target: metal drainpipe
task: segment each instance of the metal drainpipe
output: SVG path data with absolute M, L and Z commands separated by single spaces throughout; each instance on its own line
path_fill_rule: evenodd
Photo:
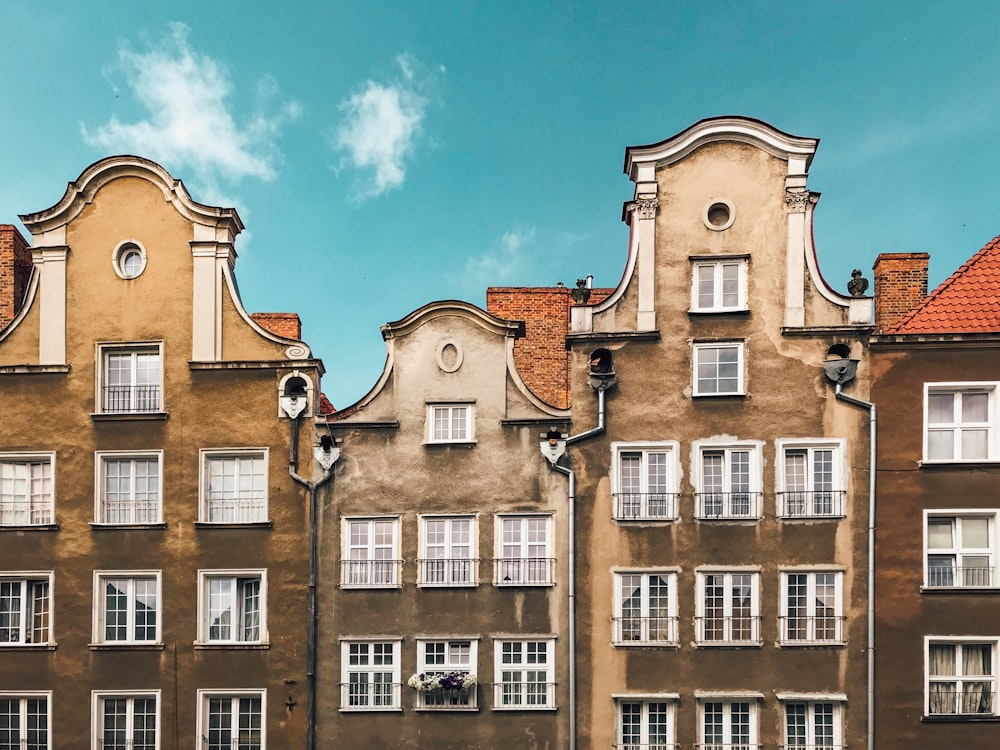
M 569 681 L 569 718 L 570 722 L 569 733 L 569 750 L 576 750 L 577 742 L 576 650 L 575 564 L 575 472 L 550 460 L 550 468 L 568 477 L 568 631 L 569 663 L 568 667 Z M 598 390 L 598 423 L 596 427 L 565 439 L 567 446 L 603 432 L 605 427 L 605 393 L 603 389 Z
M 314 483 L 297 474 L 299 431 L 299 415 L 292 419 L 289 455 L 289 474 L 292 479 L 308 488 L 309 492 L 309 568 L 308 591 L 307 652 L 307 723 L 306 750 L 316 750 L 316 674 L 318 618 L 317 593 L 318 573 L 318 523 L 317 488 L 332 478 L 336 457 L 320 479 Z M 339 452 L 334 446 L 333 451 Z
M 842 385 L 838 381 L 835 385 L 835 395 L 837 399 L 868 410 L 870 414 L 869 505 L 868 540 L 868 607 L 867 620 L 868 624 L 867 667 L 867 718 L 868 722 L 867 743 L 868 750 L 874 750 L 874 690 L 875 668 L 875 624 L 874 609 L 875 563 L 874 556 L 876 496 L 875 491 L 876 469 L 876 407 L 874 403 L 856 398 L 842 392 Z

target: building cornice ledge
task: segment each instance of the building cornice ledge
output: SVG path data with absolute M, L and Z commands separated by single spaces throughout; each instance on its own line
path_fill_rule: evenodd
M 970 349 L 983 348 L 994 349 L 1000 347 L 1000 332 L 990 333 L 925 334 L 875 334 L 870 337 L 870 346 L 882 349 L 943 348 L 957 348 Z
M 309 367 L 323 367 L 320 359 L 304 359 L 302 360 L 242 360 L 210 362 L 189 361 L 188 365 L 191 370 L 240 370 L 263 369 L 301 369 Z
M 639 331 L 597 332 L 571 333 L 566 336 L 568 342 L 575 342 L 626 341 L 632 340 L 641 341 L 658 341 L 661 333 L 657 330 Z
M 0 365 L 0 374 L 62 374 L 69 373 L 72 368 L 68 365 L 54 365 L 32 364 Z
M 863 324 L 859 325 L 825 326 L 807 326 L 781 327 L 781 333 L 783 336 L 794 337 L 811 337 L 831 335 L 844 335 L 846 334 L 864 336 L 870 336 L 874 329 L 872 325 L 868 324 Z

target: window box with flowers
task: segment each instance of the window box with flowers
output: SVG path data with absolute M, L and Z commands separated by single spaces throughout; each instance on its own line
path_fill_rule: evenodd
M 476 675 L 465 671 L 447 671 L 443 672 L 424 672 L 413 674 L 406 683 L 416 691 L 416 708 L 430 710 L 477 710 L 477 688 L 478 681 Z

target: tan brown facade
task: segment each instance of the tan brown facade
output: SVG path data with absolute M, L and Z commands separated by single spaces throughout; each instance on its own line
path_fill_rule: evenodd
M 6 741 L 19 748 L 205 748 L 305 746 L 310 684 L 307 675 L 308 491 L 290 478 L 291 401 L 306 404 L 298 419 L 309 419 L 322 367 L 301 341 L 273 334 L 250 319 L 236 292 L 234 240 L 243 227 L 235 211 L 200 205 L 159 165 L 134 157 L 111 157 L 89 166 L 52 208 L 20 217 L 31 233 L 33 266 L 23 306 L 0 335 L 0 407 L 5 419 L 0 454 L 0 706 Z M 299 474 L 314 480 L 312 430 L 292 456 Z

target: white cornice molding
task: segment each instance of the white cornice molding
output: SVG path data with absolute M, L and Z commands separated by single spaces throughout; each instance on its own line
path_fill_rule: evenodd
M 381 328 L 382 335 L 385 340 L 406 336 L 432 320 L 443 317 L 457 317 L 466 319 L 491 332 L 513 338 L 523 334 L 523 322 L 499 318 L 470 303 L 457 300 L 443 300 L 429 303 L 413 311 L 402 319 L 384 324 Z

